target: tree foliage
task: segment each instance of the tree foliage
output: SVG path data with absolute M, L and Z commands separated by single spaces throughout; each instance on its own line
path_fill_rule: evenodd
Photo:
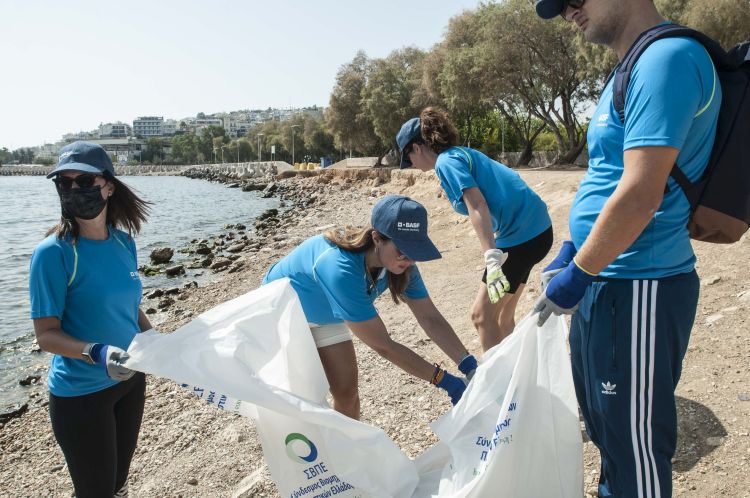
M 373 131 L 382 147 L 380 157 L 396 146 L 395 136 L 403 122 L 417 115 L 421 108 L 412 100 L 421 83 L 423 68 L 424 52 L 416 48 L 408 47 L 393 52 L 385 58 L 371 61 L 366 83 L 362 93 L 362 111 L 364 116 L 372 125 Z
M 337 73 L 336 82 L 329 101 L 329 106 L 326 112 L 326 121 L 329 132 L 333 135 L 337 146 L 363 154 L 369 153 L 378 147 L 379 141 L 374 131 L 373 123 L 367 118 L 362 97 L 365 89 L 370 68 L 370 61 L 364 51 L 359 51 L 351 62 L 342 66 Z

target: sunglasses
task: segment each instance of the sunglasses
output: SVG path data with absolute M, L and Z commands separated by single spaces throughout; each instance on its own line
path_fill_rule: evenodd
M 73 186 L 74 182 L 79 188 L 88 188 L 93 187 L 96 181 L 101 176 L 99 175 L 85 173 L 74 177 L 63 176 L 59 175 L 53 179 L 53 181 L 57 187 L 62 190 L 70 190 Z
M 576 9 L 581 8 L 584 4 L 586 0 L 563 0 L 563 8 L 560 15 L 565 20 L 565 14 L 568 7 Z

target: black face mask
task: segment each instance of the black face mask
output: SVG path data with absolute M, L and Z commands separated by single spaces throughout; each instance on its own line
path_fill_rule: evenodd
M 65 190 L 58 189 L 63 214 L 67 217 L 74 217 L 86 220 L 95 219 L 102 211 L 107 203 L 107 199 L 102 198 L 101 190 L 100 186 L 85 188 L 73 188 Z

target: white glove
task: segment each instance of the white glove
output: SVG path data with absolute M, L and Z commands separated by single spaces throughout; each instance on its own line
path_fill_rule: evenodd
M 493 304 L 497 303 L 505 294 L 509 290 L 510 285 L 502 270 L 502 265 L 506 260 L 508 255 L 499 249 L 490 249 L 485 252 L 484 256 L 487 273 L 486 282 L 489 300 Z

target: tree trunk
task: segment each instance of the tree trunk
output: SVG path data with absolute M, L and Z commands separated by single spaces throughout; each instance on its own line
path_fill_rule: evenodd
M 533 147 L 532 149 L 533 142 L 526 142 L 522 151 L 515 165 L 516 167 L 523 166 L 527 166 L 530 162 L 533 157 Z
M 379 153 L 377 161 L 374 167 L 383 167 L 382 160 L 385 156 L 389 154 L 393 149 L 389 148 Z
M 557 158 L 554 164 L 573 164 L 575 160 L 581 153 L 586 144 L 586 140 L 584 136 L 579 142 L 571 147 Z

